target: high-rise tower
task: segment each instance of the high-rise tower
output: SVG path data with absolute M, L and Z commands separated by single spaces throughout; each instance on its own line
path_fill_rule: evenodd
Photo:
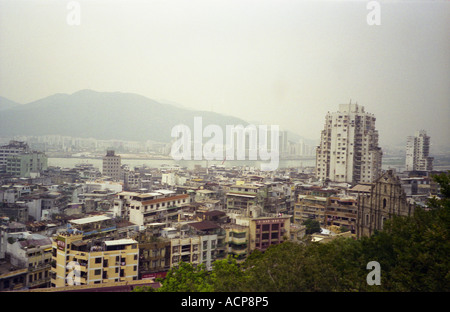
M 433 164 L 433 157 L 429 157 L 430 145 L 430 138 L 423 129 L 419 131 L 416 131 L 415 136 L 409 136 L 407 140 L 406 153 L 406 171 L 431 171 Z
M 112 150 L 108 150 L 106 156 L 103 157 L 102 175 L 110 177 L 114 180 L 118 181 L 122 179 L 121 170 L 121 158 L 119 155 L 115 155 L 115 152 Z
M 382 153 L 381 149 L 378 145 L 378 132 L 375 128 L 375 118 L 373 114 L 366 113 L 363 106 L 349 103 L 351 104 L 339 104 L 339 112 L 327 113 L 324 129 L 321 134 L 321 141 L 316 151 L 316 176 L 323 181 L 344 182 L 352 184 L 373 182 L 381 173 L 381 165 Z

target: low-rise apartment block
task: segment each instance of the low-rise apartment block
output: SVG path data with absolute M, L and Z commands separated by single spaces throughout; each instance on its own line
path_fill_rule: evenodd
M 326 206 L 324 223 L 327 227 L 332 226 L 336 226 L 351 232 L 352 234 L 356 234 L 356 221 L 358 210 L 358 204 L 356 198 L 348 197 L 330 197 L 328 205 Z
M 132 196 L 129 202 L 125 203 L 125 208 L 128 208 L 129 203 L 129 220 L 135 224 L 140 226 L 156 222 L 174 222 L 178 221 L 178 214 L 180 210 L 189 205 L 190 201 L 190 196 L 187 194 L 174 194 L 174 192 L 163 193 L 162 191 L 157 192 L 145 193 L 134 196 Z
M 34 288 L 49 287 L 50 285 L 50 266 L 52 258 L 52 241 L 50 238 L 37 234 L 28 234 L 25 238 L 18 240 L 10 240 L 6 253 L 7 257 L 12 265 L 17 268 L 27 268 L 27 274 L 25 283 L 25 287 L 32 289 Z
M 226 232 L 226 238 L 225 240 L 227 248 L 227 254 L 230 255 L 237 260 L 238 263 L 242 262 L 246 259 L 249 254 L 249 227 L 236 224 L 225 224 L 224 228 Z
M 170 267 L 176 267 L 182 262 L 193 263 L 191 264 L 197 265 L 201 263 L 201 240 L 199 236 L 195 236 L 191 237 L 182 238 L 180 237 L 172 238 L 170 242 L 171 244 L 171 249 Z
M 250 247 L 250 251 L 257 249 L 261 251 L 264 251 L 272 245 L 282 244 L 285 241 L 289 240 L 290 236 L 290 216 L 278 216 L 276 217 L 261 217 L 249 220 Z
M 138 267 L 139 251 L 137 241 L 130 239 L 107 240 L 83 239 L 83 234 L 74 234 L 64 233 L 57 236 L 53 243 L 52 250 L 52 262 L 51 287 L 61 287 L 75 285 L 85 285 L 138 280 Z

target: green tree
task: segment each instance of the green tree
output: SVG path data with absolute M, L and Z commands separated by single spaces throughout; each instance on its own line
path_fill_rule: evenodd
M 250 267 L 246 272 L 248 282 L 251 286 L 251 291 L 288 292 L 304 292 L 317 291 L 321 292 L 342 291 L 360 291 L 366 288 L 365 262 L 360 257 L 360 246 L 357 241 L 347 238 L 340 238 L 328 243 L 312 243 L 307 245 L 290 242 L 272 246 L 264 253 L 263 257 L 257 259 L 251 263 L 245 264 Z
M 316 220 L 311 219 L 307 219 L 303 221 L 303 225 L 307 226 L 306 227 L 306 234 L 311 234 L 316 233 L 321 231 L 320 222 Z
M 150 286 L 139 286 L 135 287 L 132 291 L 133 292 L 155 292 L 156 290 Z
M 450 198 L 450 171 L 446 172 L 448 173 L 442 173 L 434 175 L 433 176 L 433 180 L 439 184 L 440 186 L 440 191 L 445 200 Z
M 305 246 L 293 243 L 285 242 L 285 243 L 269 247 L 264 253 L 248 259 L 245 264 L 246 270 L 245 269 L 246 278 L 244 287 L 251 291 L 274 292 L 278 292 L 295 291 L 301 288 L 301 281 L 299 273 L 304 256 L 304 250 Z
M 165 278 L 162 281 L 161 279 L 162 285 L 157 291 L 162 292 L 204 292 L 213 291 L 212 281 L 211 281 L 209 272 L 208 272 L 203 264 L 195 266 L 190 263 L 181 262 L 179 266 L 169 270 Z
M 413 215 L 409 217 L 395 216 L 386 222 L 383 230 L 370 237 L 361 240 L 362 254 L 368 262 L 374 260 L 379 262 L 382 270 L 381 278 L 382 282 L 381 288 L 386 291 L 450 291 L 450 264 L 449 260 L 450 250 L 450 216 L 449 197 L 450 173 L 437 175 L 433 177 L 441 188 L 442 199 L 434 198 L 429 200 L 427 210 L 417 206 Z
M 246 280 L 246 276 L 245 272 L 241 266 L 237 262 L 235 258 L 230 256 L 226 259 L 220 260 L 216 260 L 213 264 L 213 268 L 210 275 L 210 279 L 213 286 L 213 290 L 216 292 L 228 292 L 245 291 Z

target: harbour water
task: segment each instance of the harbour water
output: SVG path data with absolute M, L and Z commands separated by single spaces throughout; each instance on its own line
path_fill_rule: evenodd
M 185 167 L 188 169 L 194 169 L 196 165 L 203 167 L 215 165 L 222 165 L 227 168 L 246 166 L 251 167 L 260 168 L 261 163 L 268 163 L 263 161 L 236 160 L 224 161 L 210 161 L 202 160 L 198 161 L 194 160 L 182 160 L 178 161 L 169 159 L 130 159 L 122 158 L 120 163 L 128 165 L 132 169 L 136 166 L 140 166 L 145 165 L 152 168 L 160 168 L 165 165 L 169 166 L 176 166 Z M 55 166 L 63 168 L 72 168 L 79 164 L 90 164 L 102 171 L 102 159 L 96 158 L 48 158 L 48 166 Z M 306 159 L 290 160 L 280 160 L 278 168 L 294 168 L 315 167 L 315 159 L 311 158 L 304 158 Z
M 194 169 L 196 165 L 203 167 L 214 165 L 222 165 L 227 168 L 247 166 L 258 169 L 263 161 L 236 160 L 224 161 L 208 161 L 204 160 L 200 161 L 188 160 L 183 160 L 179 161 L 168 159 L 132 159 L 122 158 L 122 164 L 126 164 L 132 169 L 136 166 L 140 166 L 145 165 L 152 168 L 160 168 L 164 166 L 176 166 L 185 167 L 189 169 Z M 55 166 L 63 168 L 72 168 L 79 164 L 91 164 L 102 172 L 102 159 L 98 158 L 83 158 L 74 157 L 70 158 L 48 158 L 48 166 Z M 290 160 L 281 160 L 280 159 L 278 169 L 288 168 L 298 168 L 315 167 L 315 158 L 309 157 L 309 158 Z M 387 158 L 383 160 L 382 169 L 395 169 L 401 172 L 404 170 L 404 160 L 397 158 Z

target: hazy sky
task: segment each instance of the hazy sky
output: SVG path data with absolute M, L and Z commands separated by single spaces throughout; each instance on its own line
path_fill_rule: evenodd
M 319 139 L 327 111 L 337 111 L 339 103 L 357 102 L 376 115 L 381 145 L 401 144 L 418 129 L 425 129 L 431 135 L 433 144 L 450 146 L 450 1 L 380 1 L 380 25 L 368 25 L 367 1 L 233 0 L 141 0 L 104 0 L 76 1 L 80 6 L 80 25 L 68 25 L 67 16 L 75 11 L 67 8 L 68 0 L 36 1 L 0 0 L 0 95 L 23 104 L 57 93 L 72 93 L 82 89 L 133 92 L 158 100 L 170 100 L 190 108 L 214 111 L 268 124 L 276 124 L 311 139 Z

